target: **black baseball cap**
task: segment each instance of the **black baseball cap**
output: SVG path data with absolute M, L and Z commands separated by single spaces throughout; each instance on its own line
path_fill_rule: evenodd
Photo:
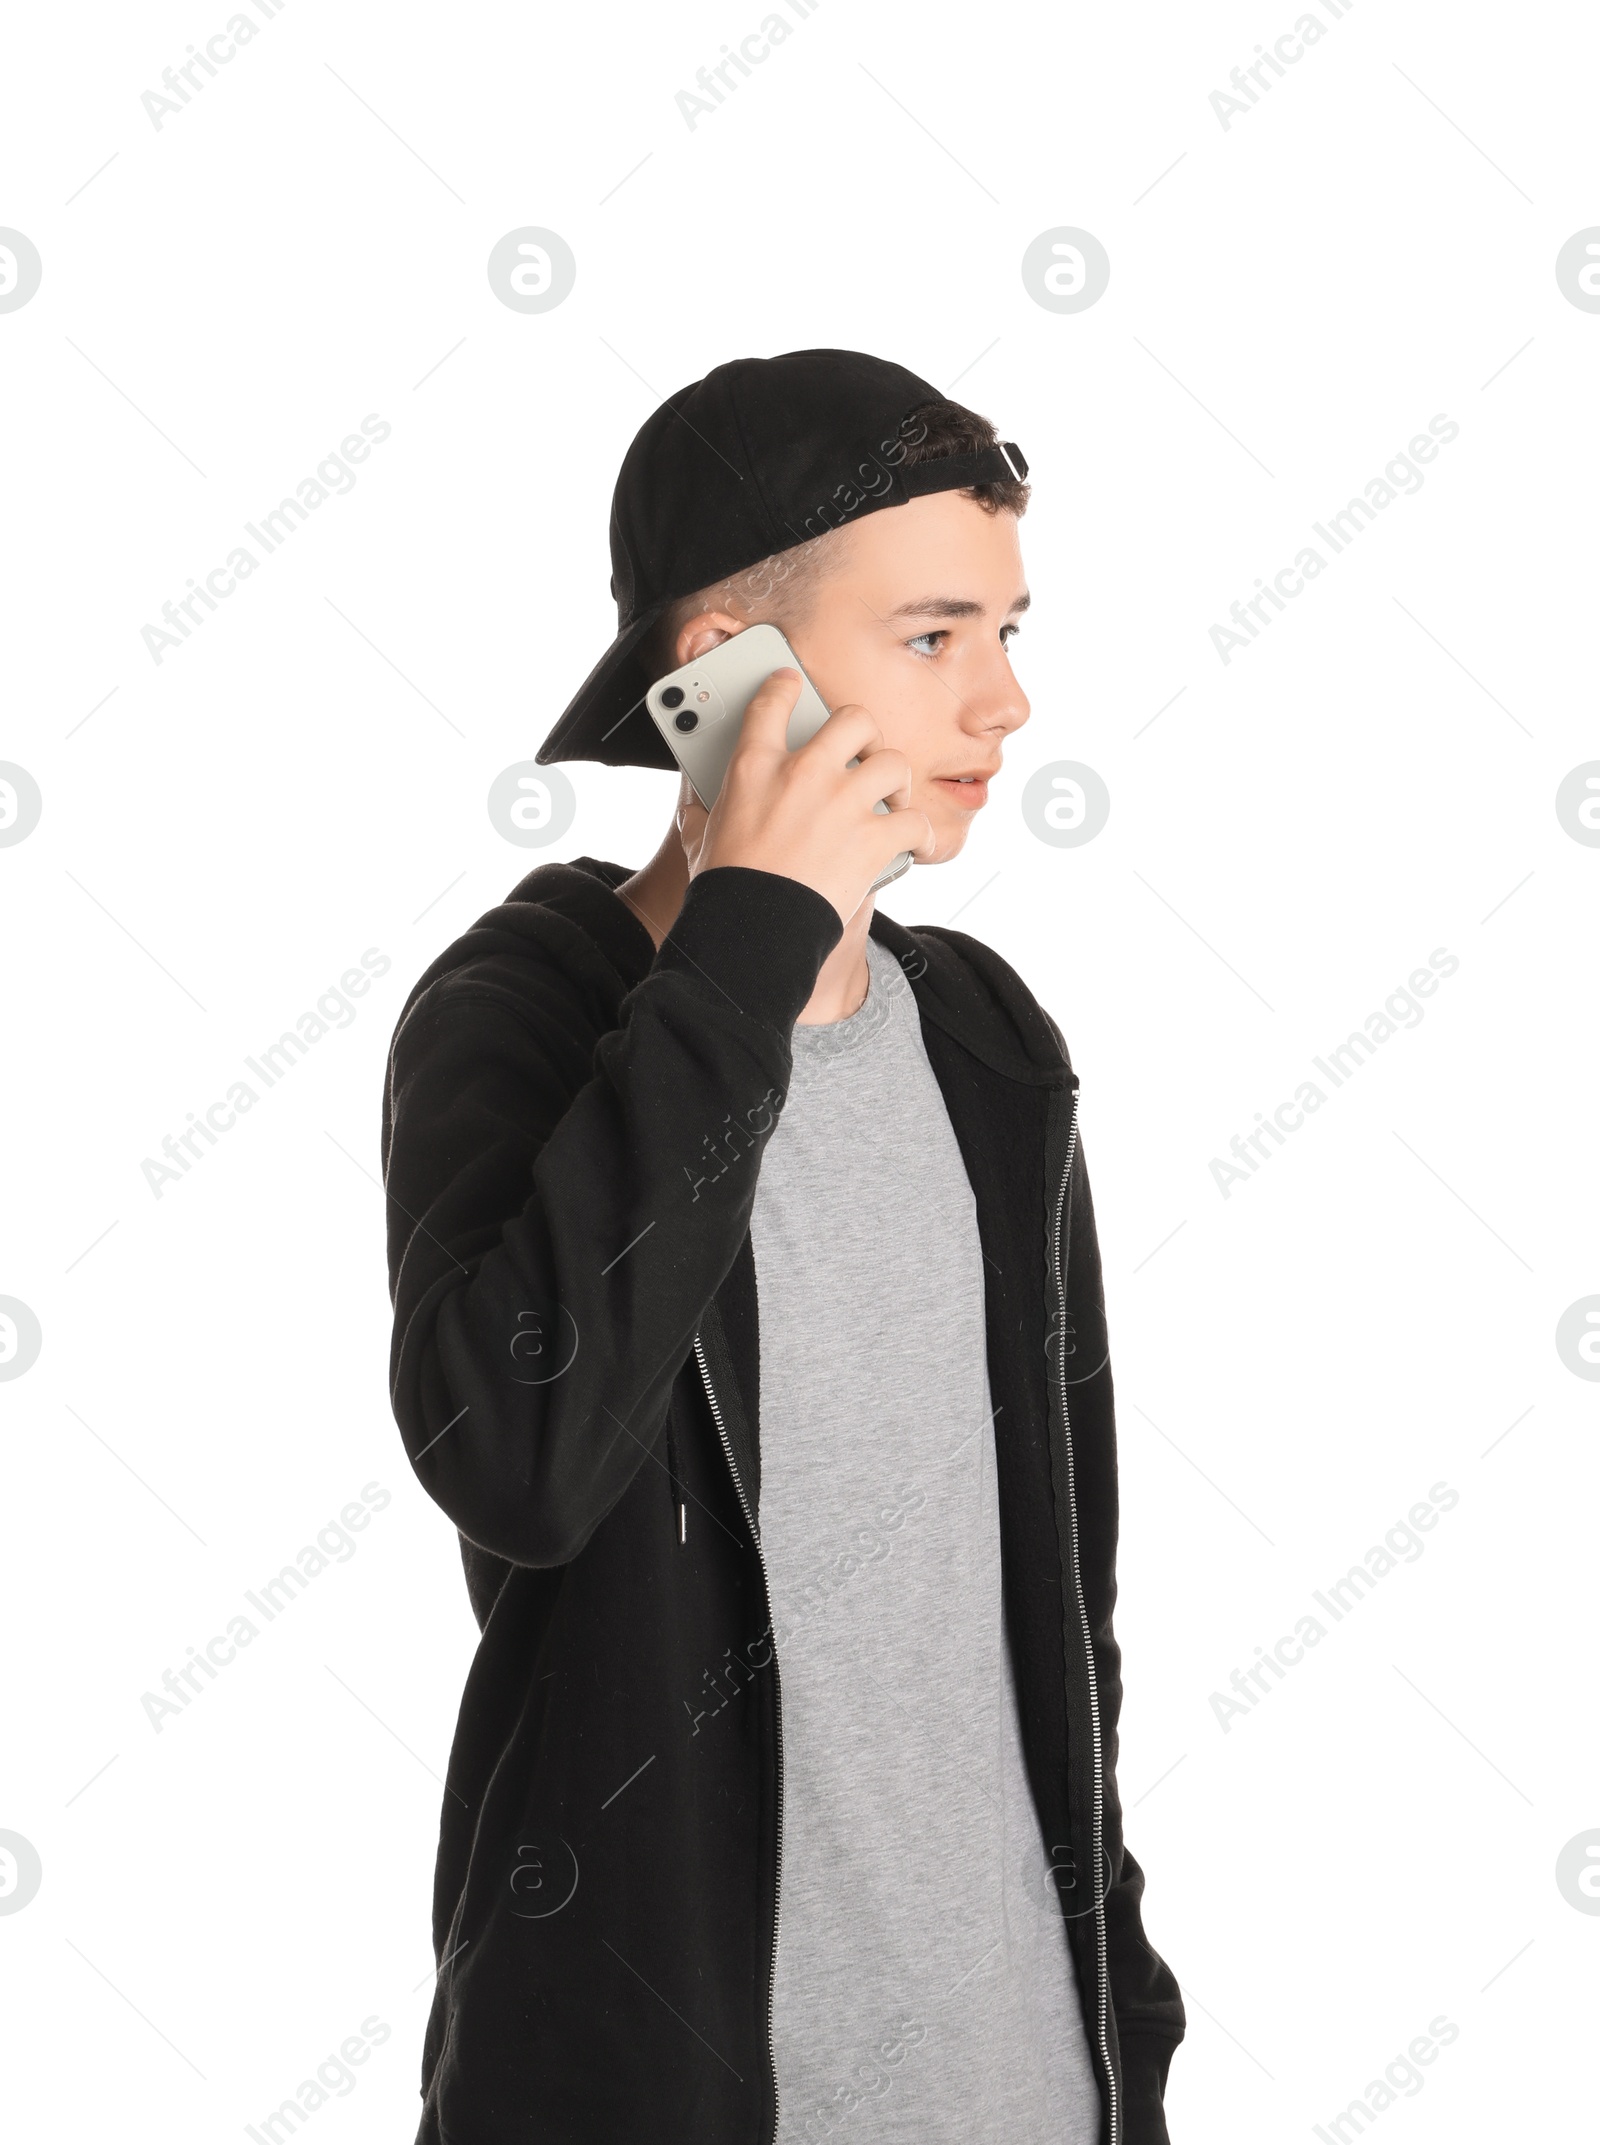
M 536 752 L 538 764 L 576 759 L 672 769 L 677 765 L 643 705 L 650 682 L 638 657 L 645 638 L 671 602 L 872 511 L 933 493 L 1027 476 L 1027 463 L 1015 443 L 940 456 L 906 466 L 905 455 L 918 436 L 910 414 L 922 405 L 946 400 L 934 386 L 898 365 L 859 352 L 823 349 L 725 363 L 664 401 L 639 430 L 624 459 L 613 496 L 610 535 L 618 634 Z

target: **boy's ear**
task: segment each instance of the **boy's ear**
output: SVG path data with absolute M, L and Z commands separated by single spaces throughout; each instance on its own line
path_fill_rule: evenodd
M 674 646 L 674 668 L 682 667 L 743 630 L 745 622 L 724 611 L 711 610 L 696 614 L 680 627 Z

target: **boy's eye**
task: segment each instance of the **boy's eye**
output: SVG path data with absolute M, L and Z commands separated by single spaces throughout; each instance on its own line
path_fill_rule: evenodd
M 949 637 L 947 630 L 935 630 L 910 638 L 905 644 L 915 653 L 924 658 L 935 658 Z M 1005 623 L 999 630 L 999 636 L 1002 647 L 1007 648 L 1021 629 L 1014 623 Z

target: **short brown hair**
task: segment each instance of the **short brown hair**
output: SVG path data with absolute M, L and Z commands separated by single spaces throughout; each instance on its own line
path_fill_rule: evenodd
M 725 610 L 752 623 L 773 619 L 781 608 L 794 623 L 818 580 L 838 562 L 849 542 L 851 525 L 847 523 L 772 555 L 714 585 L 672 600 L 644 642 L 638 658 L 652 680 L 676 667 L 675 643 L 684 623 L 706 610 Z M 907 467 L 997 445 L 1000 437 L 990 421 L 960 404 L 943 398 L 917 405 L 902 422 L 900 464 Z M 959 493 L 992 514 L 1005 510 L 1021 518 L 1026 510 L 1032 488 L 1023 479 L 1003 478 L 961 488 Z

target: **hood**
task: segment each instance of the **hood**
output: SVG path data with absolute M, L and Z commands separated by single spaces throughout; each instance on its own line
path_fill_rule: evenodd
M 654 959 L 654 944 L 645 928 L 613 891 L 637 868 L 585 856 L 538 866 L 499 904 L 482 915 L 431 963 L 410 992 L 398 1026 L 435 982 L 463 970 L 498 971 L 508 984 L 521 963 L 555 963 L 581 990 L 595 992 L 597 1022 L 604 1006 L 642 979 Z M 1031 1085 L 1077 1084 L 1059 1030 L 1009 964 L 979 940 L 946 926 L 908 927 L 877 911 L 870 934 L 895 956 L 912 985 L 922 1012 L 994 1071 Z

